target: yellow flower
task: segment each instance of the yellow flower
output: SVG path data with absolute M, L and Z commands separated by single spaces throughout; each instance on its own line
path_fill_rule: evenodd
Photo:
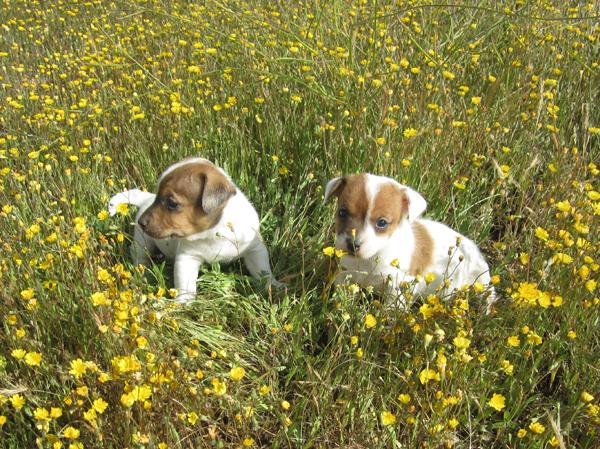
M 377 322 L 376 318 L 371 314 L 367 314 L 365 318 L 364 323 L 366 328 L 372 328 L 376 326 Z
M 543 241 L 547 241 L 549 236 L 548 232 L 543 228 L 541 227 L 537 227 L 535 231 L 535 236 L 539 239 Z
M 333 257 L 333 256 L 335 253 L 335 248 L 330 246 L 328 247 L 327 247 L 322 250 L 323 254 L 329 257 Z
M 226 386 L 225 382 L 220 381 L 218 378 L 214 378 L 210 381 L 213 387 L 213 391 L 215 395 L 220 396 L 225 394 L 227 390 L 227 386 Z
M 535 345 L 541 345 L 543 340 L 542 337 L 538 335 L 534 332 L 531 332 L 527 337 L 527 339 L 529 343 Z
M 97 413 L 101 414 L 105 411 L 108 406 L 108 403 L 101 398 L 99 398 L 93 401 L 93 408 Z
M 87 368 L 85 363 L 82 359 L 78 358 L 79 359 L 73 360 L 69 363 L 71 368 L 69 372 L 72 375 L 77 379 L 83 376 L 86 372 Z
M 75 439 L 79 438 L 80 434 L 79 430 L 71 426 L 67 426 L 64 430 L 63 432 L 63 436 L 68 439 Z
M 583 402 L 590 402 L 594 400 L 594 396 L 589 393 L 585 391 L 583 391 L 580 396 Z
M 244 439 L 242 443 L 244 445 L 242 446 L 249 447 L 253 445 L 254 445 L 254 439 L 250 438 L 251 437 L 247 437 L 245 438 Z
M 437 277 L 434 273 L 426 273 L 424 277 L 425 282 L 428 284 L 434 281 Z
M 495 410 L 500 411 L 504 409 L 505 407 L 505 398 L 502 394 L 494 393 L 491 399 L 489 400 L 488 405 L 495 409 Z
M 187 419 L 188 421 L 191 425 L 195 425 L 199 417 L 198 417 L 197 413 L 192 411 L 193 412 L 188 413 Z
M 242 379 L 245 375 L 245 371 L 243 367 L 235 367 L 230 370 L 230 378 L 235 381 L 238 381 Z
M 34 418 L 39 421 L 49 421 L 50 419 L 50 415 L 48 410 L 44 408 L 39 408 L 39 407 L 35 409 L 34 414 Z
M 477 105 L 479 105 L 481 101 L 481 97 L 474 96 L 470 98 L 472 99 L 471 100 L 472 104 Z
M 91 295 L 91 300 L 93 305 L 95 306 L 106 305 L 110 305 L 111 303 L 106 293 L 102 292 L 96 292 Z
M 398 399 L 401 403 L 406 404 L 408 404 L 411 400 L 411 396 L 408 394 L 400 394 L 398 397 Z
M 33 289 L 31 288 L 27 288 L 29 289 L 22 290 L 20 293 L 21 298 L 24 300 L 29 300 L 33 298 L 35 293 Z
M 430 381 L 432 380 L 436 381 L 440 381 L 440 374 L 435 371 L 435 370 L 426 368 L 422 370 L 419 375 L 419 379 L 421 383 L 422 384 L 426 384 Z
M 383 411 L 380 416 L 382 424 L 386 426 L 392 425 L 396 423 L 396 416 L 390 412 L 388 411 Z
M 535 433 L 540 434 L 544 432 L 545 428 L 542 424 L 536 421 L 537 422 L 533 422 L 528 426 L 531 431 Z
M 25 356 L 25 361 L 28 365 L 33 366 L 39 366 L 41 362 L 42 358 L 42 354 L 38 352 L 28 352 Z
M 132 407 L 135 402 L 135 397 L 130 393 L 126 393 L 121 396 L 120 401 L 123 406 L 128 407 Z
M 17 359 L 21 359 L 25 357 L 26 353 L 26 352 L 24 349 L 18 348 L 11 351 L 11 356 Z
M 570 264 L 573 262 L 573 258 L 569 255 L 564 253 L 558 253 L 554 254 L 553 260 L 555 263 Z
M 282 400 L 280 404 L 283 410 L 289 410 L 291 406 L 289 402 L 286 400 Z
M 527 430 L 522 428 L 518 430 L 517 435 L 518 438 L 521 439 L 525 437 L 527 433 Z
M 118 214 L 123 215 L 128 215 L 129 213 L 129 207 L 127 203 L 121 203 L 117 205 L 116 210 Z
M 0 429 L 7 421 L 7 420 L 6 416 L 2 415 L 0 415 Z
M 336 249 L 335 252 L 335 256 L 339 258 L 340 258 L 347 254 L 347 252 L 341 249 Z
M 518 335 L 512 335 L 514 336 L 509 336 L 507 339 L 507 344 L 512 347 L 518 347 L 520 344 L 520 339 Z
M 406 128 L 403 132 L 403 136 L 406 138 L 411 138 L 417 136 L 418 132 L 416 129 L 412 128 Z
M 471 341 L 469 339 L 462 336 L 458 336 L 453 339 L 453 344 L 459 349 L 467 349 L 470 345 Z
M 568 330 L 567 337 L 570 339 L 575 339 L 577 335 L 575 331 L 571 330 L 569 332 Z
M 10 397 L 11 406 L 12 405 L 16 410 L 20 410 L 24 405 L 26 401 L 24 397 L 19 394 L 15 394 Z

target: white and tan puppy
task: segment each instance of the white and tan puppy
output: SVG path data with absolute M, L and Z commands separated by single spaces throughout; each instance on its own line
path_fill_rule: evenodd
M 446 294 L 467 285 L 478 282 L 486 287 L 490 281 L 489 267 L 475 243 L 441 223 L 419 218 L 426 208 L 426 201 L 420 194 L 390 178 L 363 173 L 348 175 L 330 180 L 325 188 L 325 201 L 335 195 L 338 200 L 336 219 L 336 247 L 346 252 L 341 258 L 342 271 L 336 279 L 336 284 L 349 279 L 363 287 L 371 286 L 383 293 L 391 293 L 404 305 L 401 286 L 414 281 L 413 294 L 424 295 L 442 292 Z M 488 308 L 494 300 L 494 291 L 490 289 L 488 299 Z M 428 283 L 423 278 L 436 278 Z
M 189 158 L 178 162 L 166 169 L 158 180 L 158 193 L 154 194 L 134 189 L 115 194 L 109 201 L 109 214 L 114 215 L 119 204 L 130 204 L 140 207 L 136 216 L 132 256 L 136 263 L 146 264 L 150 263 L 150 256 L 158 250 L 168 259 L 174 261 L 174 283 L 178 293 L 175 301 L 184 302 L 195 299 L 198 274 L 201 264 L 233 260 L 242 257 L 251 275 L 258 279 L 265 278 L 269 284 L 278 287 L 282 285 L 273 278 L 270 267 L 268 253 L 260 235 L 258 214 L 249 201 L 222 169 L 204 158 Z

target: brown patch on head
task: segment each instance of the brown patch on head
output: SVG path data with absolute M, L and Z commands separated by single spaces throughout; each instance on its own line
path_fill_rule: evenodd
M 139 223 L 147 234 L 155 238 L 178 237 L 184 237 L 204 231 L 214 226 L 220 219 L 227 200 L 236 193 L 236 189 L 232 182 L 215 166 L 208 162 L 195 162 L 180 166 L 168 174 L 161 180 L 155 202 L 144 213 L 139 219 Z
M 372 208 L 370 214 L 370 221 L 377 234 L 382 236 L 391 235 L 396 229 L 403 218 L 405 218 L 408 212 L 409 201 L 407 196 L 405 190 L 390 182 L 381 185 L 374 199 Z M 378 225 L 385 222 L 385 226 L 382 227 Z
M 366 186 L 367 178 L 366 174 L 352 174 L 344 176 L 334 188 L 331 194 L 337 196 L 338 200 L 338 205 L 336 217 L 336 231 L 337 235 L 345 233 L 350 236 L 354 228 L 358 234 L 363 225 L 369 208 Z
M 433 261 L 433 249 L 434 241 L 424 225 L 417 221 L 412 223 L 412 228 L 415 241 L 415 247 L 411 259 L 409 270 L 409 274 L 415 276 L 424 274 Z

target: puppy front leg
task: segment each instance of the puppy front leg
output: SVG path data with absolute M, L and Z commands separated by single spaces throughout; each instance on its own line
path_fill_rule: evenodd
M 269 260 L 268 250 L 258 236 L 250 247 L 245 252 L 242 257 L 246 266 L 252 277 L 259 280 L 266 278 L 268 283 L 275 288 L 283 288 L 285 285 L 274 278 L 271 271 Z
M 199 258 L 186 255 L 176 255 L 174 265 L 174 282 L 177 294 L 175 301 L 184 303 L 195 299 L 196 295 L 196 285 L 199 269 L 202 262 Z

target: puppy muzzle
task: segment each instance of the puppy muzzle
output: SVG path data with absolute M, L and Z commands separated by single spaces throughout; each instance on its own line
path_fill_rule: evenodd
M 361 242 L 360 240 L 356 238 L 348 237 L 345 241 L 348 252 L 355 256 L 356 256 L 361 247 Z

